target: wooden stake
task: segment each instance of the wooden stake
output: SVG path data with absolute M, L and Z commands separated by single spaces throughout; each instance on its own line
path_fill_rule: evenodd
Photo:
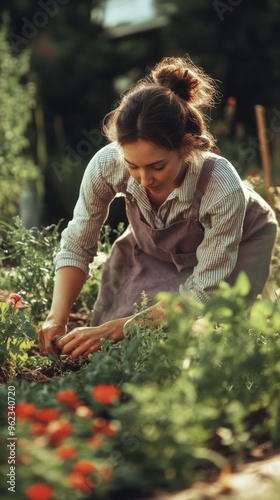
M 255 111 L 257 126 L 260 151 L 262 166 L 264 174 L 264 178 L 266 193 L 266 199 L 269 204 L 273 207 L 273 202 L 272 193 L 270 192 L 271 182 L 271 176 L 270 159 L 268 145 L 266 136 L 265 131 L 266 130 L 265 123 L 265 108 L 260 105 L 255 105 Z

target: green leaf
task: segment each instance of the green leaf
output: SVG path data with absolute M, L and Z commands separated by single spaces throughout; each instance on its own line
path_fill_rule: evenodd
M 234 285 L 234 288 L 238 294 L 242 297 L 243 297 L 247 296 L 250 291 L 251 286 L 250 283 L 249 279 L 245 272 L 241 271 L 238 276 Z

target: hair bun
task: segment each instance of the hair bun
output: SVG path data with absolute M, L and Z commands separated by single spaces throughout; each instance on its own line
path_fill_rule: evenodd
M 161 86 L 168 88 L 185 101 L 198 107 L 212 106 L 214 103 L 213 97 L 214 93 L 214 81 L 199 68 L 193 64 L 189 58 L 171 57 L 167 57 L 162 59 L 151 71 L 151 75 L 155 83 Z

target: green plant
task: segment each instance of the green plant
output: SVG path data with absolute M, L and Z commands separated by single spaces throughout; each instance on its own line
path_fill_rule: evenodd
M 23 310 L 22 298 L 19 294 L 10 294 L 7 302 L 0 302 L 0 374 L 4 379 L 8 379 L 14 376 L 18 368 L 23 366 L 28 357 L 27 352 L 34 343 L 34 341 L 37 337 L 35 330 L 30 321 L 30 317 Z
M 4 223 L 0 223 L 0 234 L 2 234 L 2 238 L 0 250 L 0 261 L 3 265 L 0 269 L 0 275 L 2 279 L 2 287 L 11 290 L 16 290 L 23 296 L 31 314 L 36 321 L 43 319 L 51 304 L 54 278 L 54 257 L 59 247 L 60 236 L 59 229 L 59 224 L 50 226 L 42 229 L 34 228 L 29 230 L 24 227 L 22 222 L 19 217 L 15 217 L 13 226 Z
M 28 358 L 25 363 L 25 367 L 35 369 L 40 368 L 43 366 L 51 366 L 52 364 L 52 360 L 46 356 L 42 356 L 38 354 L 39 355 L 36 355 L 28 356 Z

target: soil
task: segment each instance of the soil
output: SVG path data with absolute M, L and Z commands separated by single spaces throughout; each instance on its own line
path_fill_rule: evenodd
M 30 382 L 47 383 L 55 377 L 59 377 L 64 376 L 68 373 L 80 371 L 82 367 L 86 365 L 89 362 L 86 360 L 81 363 L 79 361 L 73 360 L 68 357 L 63 358 L 61 355 L 59 362 L 54 362 L 50 365 L 45 365 L 35 369 L 26 367 L 22 368 L 16 375 L 16 379 L 26 380 Z
M 54 361 L 50 364 L 44 364 L 37 367 L 31 366 L 31 367 L 25 366 L 19 369 L 13 379 L 22 380 L 44 384 L 48 383 L 55 377 L 60 377 L 64 376 L 68 373 L 81 371 L 80 370 L 89 363 L 85 358 L 82 363 L 78 360 L 74 360 L 67 356 L 60 356 L 59 361 Z M 70 320 L 68 324 L 67 331 L 69 332 L 78 327 L 88 326 L 88 318 L 87 314 L 73 313 L 70 316 Z M 40 354 L 38 346 L 34 345 L 28 353 L 29 357 L 35 357 Z M 0 386 L 6 383 L 8 379 L 3 372 L 0 376 Z

